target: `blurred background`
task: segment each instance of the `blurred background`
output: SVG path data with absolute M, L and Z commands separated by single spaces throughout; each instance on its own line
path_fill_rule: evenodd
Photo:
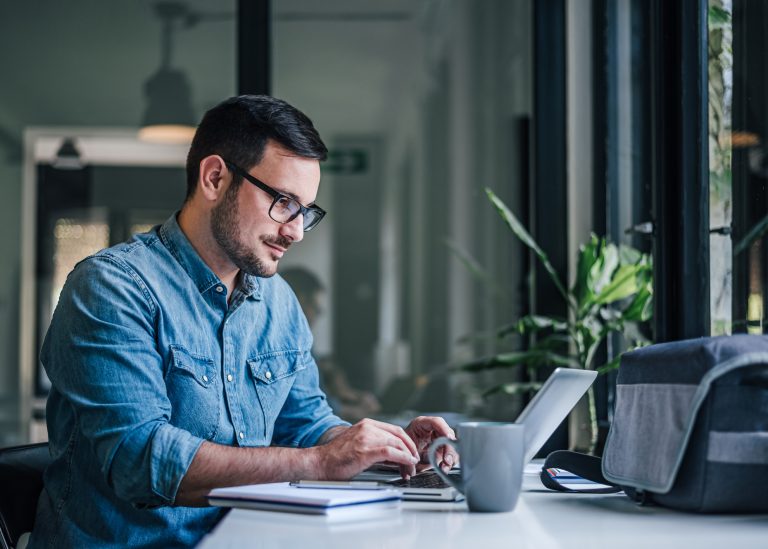
M 237 93 L 269 93 L 293 103 L 313 120 L 330 149 L 317 200 L 330 214 L 280 265 L 311 273 L 317 285 L 306 302 L 312 310 L 315 350 L 328 391 L 351 420 L 368 414 L 397 419 L 421 411 L 512 421 L 530 394 L 516 389 L 485 394 L 502 382 L 518 388 L 543 379 L 551 365 L 460 371 L 459 366 L 502 352 L 531 348 L 532 335 L 515 331 L 499 339 L 497 329 L 531 313 L 568 318 L 569 310 L 536 256 L 508 229 L 489 201 L 483 188 L 491 188 L 535 238 L 565 286 L 576 279 L 579 247 L 592 233 L 651 255 L 653 262 L 653 314 L 640 328 L 648 342 L 738 331 L 763 332 L 768 161 L 763 140 L 767 126 L 765 60 L 768 7 L 750 0 L 683 0 L 670 6 L 659 0 L 344 0 L 5 1 L 0 8 L 0 258 L 0 444 L 46 440 L 44 401 L 49 385 L 36 357 L 65 277 L 79 259 L 162 222 L 180 206 L 185 188 L 183 167 L 191 131 L 206 109 Z M 596 385 L 598 417 L 603 431 L 610 420 L 614 374 L 608 373 Z M 628 343 L 615 333 L 602 344 L 593 366 L 611 361 Z M 567 434 L 561 430 L 553 444 L 567 445 Z

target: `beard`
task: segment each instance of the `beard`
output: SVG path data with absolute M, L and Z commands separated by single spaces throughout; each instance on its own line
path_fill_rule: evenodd
M 238 186 L 230 185 L 222 201 L 212 210 L 211 219 L 211 231 L 216 242 L 222 248 L 234 265 L 247 274 L 264 278 L 272 277 L 276 272 L 276 266 L 268 265 L 257 255 L 253 248 L 246 245 L 240 237 L 239 222 L 240 217 L 237 196 Z M 285 237 L 264 235 L 258 238 L 263 242 L 275 244 L 286 249 L 291 245 L 291 241 Z

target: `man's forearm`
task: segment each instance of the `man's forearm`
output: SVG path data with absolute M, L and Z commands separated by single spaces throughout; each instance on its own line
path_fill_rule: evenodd
M 217 487 L 296 480 L 305 478 L 310 479 L 317 477 L 320 469 L 319 454 L 314 447 L 305 449 L 273 447 L 245 448 L 224 446 L 206 441 L 201 445 L 180 485 L 175 501 L 176 505 L 189 506 L 201 506 L 208 505 L 205 497 L 210 490 Z M 327 435 L 335 429 L 330 429 L 323 436 Z

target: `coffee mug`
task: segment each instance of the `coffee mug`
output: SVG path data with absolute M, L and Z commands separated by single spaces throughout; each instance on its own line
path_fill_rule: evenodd
M 457 431 L 457 441 L 442 436 L 431 443 L 428 453 L 429 460 L 436 472 L 441 478 L 464 494 L 470 511 L 477 512 L 503 512 L 513 510 L 517 502 L 522 484 L 524 447 L 524 426 L 520 424 L 493 422 L 469 422 L 459 424 Z M 445 474 L 436 463 L 436 451 L 443 445 L 450 445 L 459 453 L 461 466 L 461 480 Z

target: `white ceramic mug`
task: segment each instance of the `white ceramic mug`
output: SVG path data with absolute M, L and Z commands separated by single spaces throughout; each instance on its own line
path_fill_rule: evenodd
M 513 510 L 519 497 L 523 476 L 524 426 L 520 424 L 493 422 L 469 422 L 459 424 L 457 431 L 458 439 L 455 441 L 442 436 L 431 443 L 428 453 L 429 460 L 439 476 L 464 494 L 470 511 L 483 512 L 503 512 Z M 450 445 L 459 453 L 461 466 L 461 480 L 456 479 L 444 473 L 438 466 L 435 458 L 437 449 L 444 445 Z

